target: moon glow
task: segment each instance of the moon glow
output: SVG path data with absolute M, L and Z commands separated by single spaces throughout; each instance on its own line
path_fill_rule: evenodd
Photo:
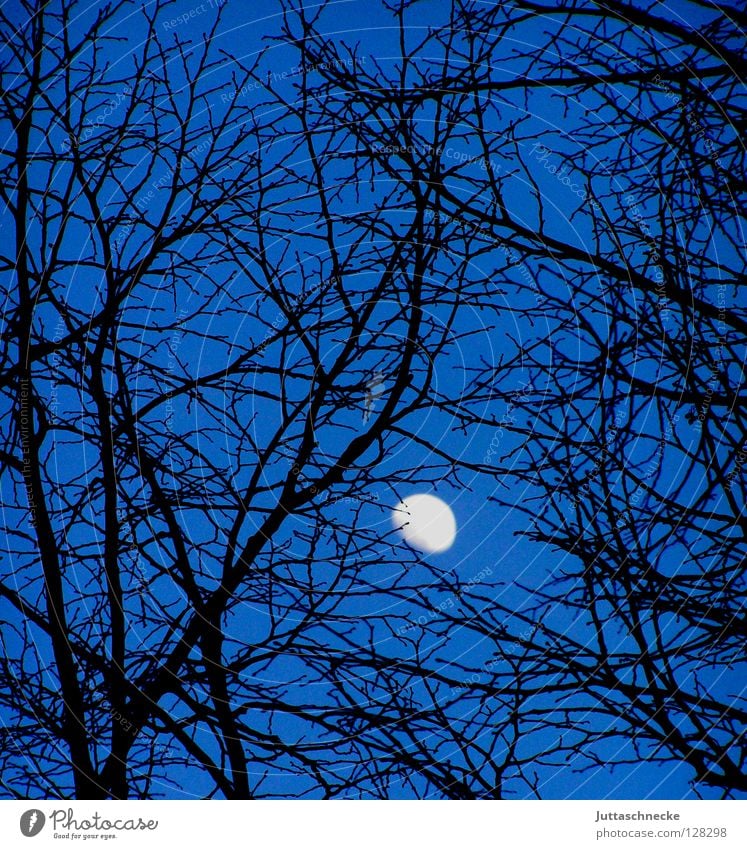
M 392 523 L 409 545 L 424 552 L 431 553 L 440 553 L 449 549 L 455 540 L 456 532 L 456 522 L 453 512 L 445 502 L 435 496 L 427 494 L 413 494 L 403 499 L 392 511 Z

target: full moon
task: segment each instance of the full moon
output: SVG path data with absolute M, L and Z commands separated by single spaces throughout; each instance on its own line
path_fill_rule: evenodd
M 401 534 L 406 542 L 415 548 L 428 553 L 440 553 L 449 549 L 455 540 L 456 532 L 456 522 L 453 512 L 445 502 L 435 496 L 427 494 L 414 494 L 403 499 L 392 511 L 392 521 L 394 526 Z

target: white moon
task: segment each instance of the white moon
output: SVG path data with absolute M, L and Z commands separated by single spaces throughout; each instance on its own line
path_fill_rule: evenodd
M 456 532 L 456 522 L 453 512 L 445 502 L 435 496 L 427 494 L 415 494 L 403 499 L 392 511 L 392 521 L 395 529 L 399 530 L 406 542 L 419 550 L 430 553 L 440 553 L 449 549 L 455 540 Z

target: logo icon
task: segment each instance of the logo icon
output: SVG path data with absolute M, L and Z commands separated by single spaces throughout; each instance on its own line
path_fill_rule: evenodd
M 45 823 L 45 816 L 41 810 L 36 809 L 32 809 L 23 813 L 20 820 L 20 827 L 23 835 L 29 837 L 33 837 L 39 834 L 43 828 Z

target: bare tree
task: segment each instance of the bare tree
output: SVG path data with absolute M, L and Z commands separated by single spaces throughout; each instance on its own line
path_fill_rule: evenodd
M 461 425 L 494 433 L 484 459 L 493 462 L 499 487 L 493 500 L 507 510 L 525 512 L 527 538 L 568 556 L 548 579 L 527 578 L 524 609 L 498 603 L 494 588 L 472 588 L 457 612 L 427 598 L 428 631 L 444 635 L 457 625 L 474 632 L 475 645 L 493 645 L 491 656 L 462 670 L 464 684 L 452 685 L 453 707 L 485 722 L 470 722 L 472 734 L 495 741 L 502 735 L 506 770 L 537 794 L 557 766 L 571 761 L 579 770 L 645 761 L 687 765 L 697 788 L 716 788 L 726 794 L 745 791 L 744 703 L 744 423 L 742 397 L 745 315 L 741 192 L 745 186 L 744 119 L 737 68 L 744 64 L 739 11 L 706 4 L 705 22 L 662 17 L 630 3 L 552 5 L 524 3 L 484 10 L 454 3 L 449 21 L 418 43 L 404 6 L 398 8 L 403 61 L 396 81 L 380 68 L 349 74 L 333 42 L 303 20 L 284 37 L 304 34 L 310 62 L 326 68 L 326 120 L 338 112 L 348 118 L 349 147 L 408 187 L 419 181 L 433 191 L 432 237 L 446 253 L 479 262 L 504 291 L 515 354 L 475 372 L 476 383 L 491 392 L 491 414 L 462 409 Z M 432 151 L 438 151 L 442 171 L 430 173 Z M 560 116 L 556 124 L 536 120 L 542 114 Z M 510 54 L 512 76 L 499 74 Z M 516 755 L 520 737 L 526 758 Z
M 579 771 L 640 761 L 686 765 L 697 788 L 744 792 L 744 699 L 733 671 L 744 667 L 743 413 L 740 394 L 745 315 L 736 293 L 744 277 L 738 193 L 744 186 L 737 11 L 720 8 L 696 29 L 629 3 L 441 5 L 423 29 L 407 2 L 381 8 L 396 24 L 398 58 L 389 64 L 325 31 L 328 9 L 287 6 L 275 41 L 250 59 L 224 46 L 220 12 L 201 25 L 200 36 L 172 32 L 170 4 L 158 2 L 135 14 L 125 1 L 92 13 L 71 0 L 25 4 L 21 21 L 0 12 L 6 48 L 2 68 L 2 196 L 9 233 L 0 255 L 5 301 L 0 366 L 4 554 L 1 561 L 3 786 L 7 795 L 94 798 L 408 795 L 462 798 L 553 795 L 549 776 L 569 761 Z M 408 548 L 392 530 L 389 513 L 408 488 L 426 484 L 457 493 L 492 482 L 494 503 L 525 519 L 523 534 L 557 564 L 505 590 L 500 567 L 452 571 Z M 288 73 L 277 74 L 274 56 L 292 54 Z

